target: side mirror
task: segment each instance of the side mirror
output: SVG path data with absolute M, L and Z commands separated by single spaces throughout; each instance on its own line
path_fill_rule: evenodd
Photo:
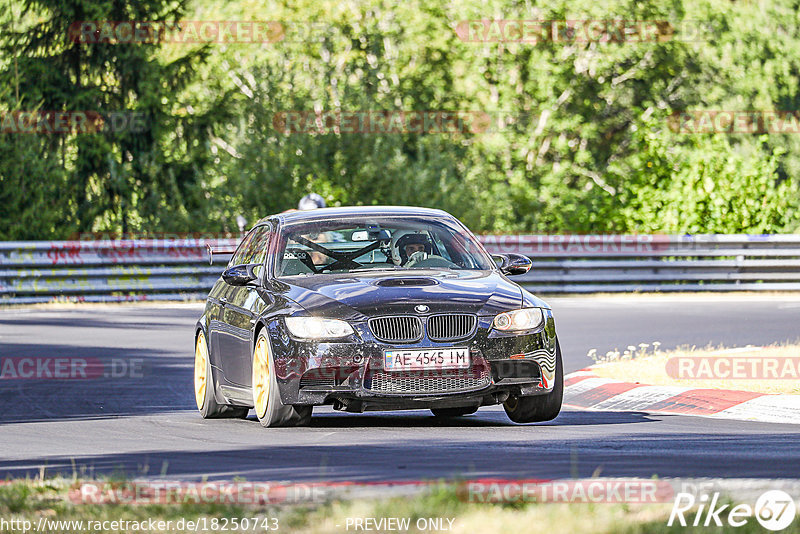
M 533 264 L 531 259 L 521 254 L 510 253 L 508 254 L 501 254 L 495 255 L 496 261 L 499 259 L 498 266 L 502 273 L 509 275 L 513 275 L 526 274 L 531 268 Z
M 255 271 L 256 268 L 261 266 L 261 264 L 253 263 L 255 264 L 246 264 L 233 266 L 225 270 L 222 274 L 223 280 L 227 283 L 234 286 L 244 286 L 258 279 L 258 275 Z

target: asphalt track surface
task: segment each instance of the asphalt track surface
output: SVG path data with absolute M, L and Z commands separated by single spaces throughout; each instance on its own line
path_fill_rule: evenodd
M 384 481 L 458 477 L 553 478 L 596 475 L 626 477 L 800 478 L 800 426 L 630 412 L 596 412 L 567 409 L 553 422 L 529 425 L 513 425 L 500 407 L 483 408 L 474 415 L 445 423 L 436 420 L 426 411 L 382 412 L 349 415 L 318 407 L 308 428 L 264 429 L 254 420 L 201 420 L 194 406 L 192 387 L 192 329 L 202 305 L 162 305 L 0 309 L 0 358 L 58 356 L 96 358 L 126 377 L 103 376 L 88 380 L 0 380 L 0 478 L 62 473 L 84 476 L 125 472 L 128 476 L 185 479 L 231 479 L 236 476 L 256 481 L 300 481 L 323 480 Z M 738 346 L 798 340 L 800 336 L 800 296 L 626 297 L 551 298 L 568 373 L 592 362 L 585 356 L 592 347 L 600 352 L 659 340 L 663 349 L 685 344 Z

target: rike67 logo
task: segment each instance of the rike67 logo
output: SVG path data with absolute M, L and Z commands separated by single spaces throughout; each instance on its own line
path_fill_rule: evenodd
M 790 495 L 780 490 L 770 490 L 759 496 L 754 506 L 747 504 L 738 504 L 734 505 L 720 498 L 720 493 L 716 492 L 711 494 L 705 493 L 698 496 L 692 493 L 677 493 L 667 525 L 671 526 L 675 524 L 685 527 L 689 525 L 694 526 L 713 526 L 722 527 L 726 524 L 732 527 L 739 527 L 745 525 L 754 517 L 761 526 L 770 531 L 779 531 L 785 529 L 793 522 L 796 512 L 796 504 Z

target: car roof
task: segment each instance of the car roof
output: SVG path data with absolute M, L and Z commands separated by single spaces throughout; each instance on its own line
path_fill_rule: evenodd
M 349 206 L 345 207 L 322 208 L 310 210 L 292 210 L 273 215 L 262 219 L 259 223 L 269 220 L 278 222 L 282 224 L 289 224 L 297 222 L 331 219 L 344 219 L 355 216 L 418 216 L 440 218 L 454 218 L 448 212 L 438 209 L 408 206 Z

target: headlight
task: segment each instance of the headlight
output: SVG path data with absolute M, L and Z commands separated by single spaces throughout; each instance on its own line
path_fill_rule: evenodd
M 354 333 L 352 326 L 348 323 L 341 320 L 312 317 L 285 317 L 285 323 L 290 333 L 297 338 L 314 340 L 342 338 L 350 335 Z
M 537 328 L 544 322 L 544 316 L 541 308 L 526 308 L 502 313 L 496 316 L 493 322 L 493 327 L 498 330 L 503 331 L 518 331 L 529 330 Z

